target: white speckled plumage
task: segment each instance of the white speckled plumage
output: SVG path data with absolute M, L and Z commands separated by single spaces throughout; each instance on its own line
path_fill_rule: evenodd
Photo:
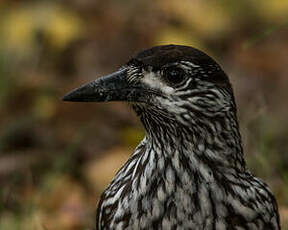
M 122 88 L 118 89 L 116 83 L 111 82 L 112 77 L 94 82 L 92 87 L 88 84 L 89 95 L 83 98 L 82 93 L 86 86 L 79 89 L 75 95 L 82 98 L 78 101 L 91 101 L 124 100 L 129 101 L 146 129 L 146 136 L 126 163 L 118 172 L 111 183 L 102 195 L 98 206 L 96 230 L 111 229 L 158 229 L 231 230 L 235 229 L 262 230 L 280 230 L 279 218 L 276 201 L 267 185 L 248 171 L 244 160 L 233 92 L 227 76 L 216 62 L 204 53 L 193 48 L 184 46 L 169 45 L 155 47 L 141 52 L 129 61 L 117 74 L 117 78 Z M 67 99 L 76 101 L 70 94 Z M 104 90 L 108 96 L 103 96 Z

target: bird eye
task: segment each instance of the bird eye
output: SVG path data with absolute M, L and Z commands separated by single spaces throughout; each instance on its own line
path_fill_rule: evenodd
M 184 70 L 178 67 L 171 67 L 164 70 L 164 76 L 168 82 L 174 84 L 178 84 L 182 82 L 184 80 L 185 74 Z

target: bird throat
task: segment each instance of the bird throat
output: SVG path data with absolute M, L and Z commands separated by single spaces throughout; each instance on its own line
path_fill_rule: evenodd
M 147 109 L 147 108 L 134 105 L 133 107 L 140 119 L 146 131 L 147 149 L 151 148 L 156 156 L 161 159 L 164 158 L 166 162 L 170 162 L 175 166 L 175 170 L 179 167 L 178 162 L 185 164 L 185 168 L 189 168 L 193 171 L 198 170 L 200 164 L 207 168 L 207 170 L 218 171 L 222 173 L 234 171 L 246 171 L 246 166 L 243 155 L 243 151 L 241 141 L 241 137 L 239 132 L 237 119 L 235 119 L 236 114 L 227 115 L 227 117 L 222 119 L 200 120 L 194 121 L 188 126 L 178 121 L 172 117 L 168 117 L 164 111 L 160 112 L 156 109 Z

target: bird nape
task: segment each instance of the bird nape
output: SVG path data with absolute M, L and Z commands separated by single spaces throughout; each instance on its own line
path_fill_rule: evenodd
M 64 101 L 84 101 L 88 102 L 127 101 L 133 108 L 139 117 L 146 131 L 146 135 L 129 159 L 119 171 L 102 195 L 98 205 L 96 221 L 96 229 L 206 229 L 230 229 L 261 229 L 265 230 L 280 229 L 278 209 L 276 201 L 268 186 L 261 180 L 251 174 L 246 166 L 243 154 L 236 111 L 236 106 L 231 85 L 227 76 L 218 64 L 206 54 L 192 47 L 176 45 L 164 45 L 145 50 L 136 55 L 119 70 L 110 75 L 99 78 L 76 89 L 64 96 Z

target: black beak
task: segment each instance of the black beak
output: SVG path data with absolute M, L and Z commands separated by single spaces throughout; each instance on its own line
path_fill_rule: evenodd
M 140 95 L 141 89 L 135 85 L 132 86 L 127 80 L 127 71 L 125 68 L 106 76 L 102 77 L 84 85 L 70 92 L 63 97 L 63 101 L 84 102 L 94 102 L 115 101 L 138 101 L 142 99 Z

